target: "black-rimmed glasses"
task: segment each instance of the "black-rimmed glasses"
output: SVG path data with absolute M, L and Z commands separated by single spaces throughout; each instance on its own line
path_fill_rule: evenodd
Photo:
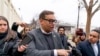
M 51 23 L 56 23 L 57 21 L 58 20 L 48 19 L 42 19 L 45 20 Z

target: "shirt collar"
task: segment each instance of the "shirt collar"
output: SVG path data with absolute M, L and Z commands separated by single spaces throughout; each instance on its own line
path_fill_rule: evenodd
M 40 28 L 42 32 L 42 33 L 47 34 L 51 34 L 53 32 L 46 33 L 48 32 L 44 31 L 42 27 Z

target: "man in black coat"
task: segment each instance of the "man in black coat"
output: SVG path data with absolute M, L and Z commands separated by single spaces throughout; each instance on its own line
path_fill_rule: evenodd
M 100 31 L 96 29 L 95 29 L 91 31 L 87 40 L 79 43 L 77 46 L 77 47 L 80 51 L 82 54 L 82 56 L 100 56 L 100 48 L 99 41 L 100 35 Z

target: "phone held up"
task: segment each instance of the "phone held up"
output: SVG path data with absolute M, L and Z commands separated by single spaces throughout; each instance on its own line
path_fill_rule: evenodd
M 32 40 L 32 38 L 28 37 L 24 37 L 26 38 L 22 39 L 21 43 L 18 45 L 25 45 L 29 44 Z

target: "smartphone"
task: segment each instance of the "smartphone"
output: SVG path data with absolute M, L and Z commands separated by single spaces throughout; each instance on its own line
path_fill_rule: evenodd
M 21 42 L 19 45 L 24 45 L 29 44 L 32 40 L 33 39 L 29 37 L 25 37 Z

